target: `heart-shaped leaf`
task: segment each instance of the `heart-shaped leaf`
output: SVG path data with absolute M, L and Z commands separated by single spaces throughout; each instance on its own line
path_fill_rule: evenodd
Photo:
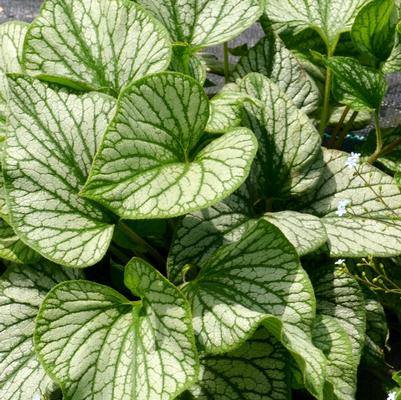
M 139 0 L 138 2 L 155 15 L 165 26 L 169 32 L 171 37 L 174 42 L 183 42 L 189 44 L 194 48 L 198 48 L 210 46 L 225 42 L 235 37 L 254 23 L 263 12 L 262 2 L 257 0 L 180 0 L 176 1 L 164 0 Z
M 322 174 L 322 179 L 315 191 L 305 198 L 305 205 L 301 211 L 321 217 L 327 233 L 331 257 L 364 257 L 368 255 L 388 257 L 392 255 L 399 255 L 401 251 L 401 192 L 394 182 L 393 178 L 367 163 L 351 169 L 347 163 L 349 154 L 333 150 L 324 150 L 324 156 L 325 166 L 315 166 Z
M 97 154 L 90 176 L 82 194 L 101 203 L 122 217 L 129 219 L 169 218 L 207 207 L 226 197 L 239 187 L 248 174 L 257 149 L 256 139 L 250 130 L 243 128 L 236 128 L 208 143 L 201 143 L 209 112 L 209 103 L 203 88 L 193 78 L 177 73 L 159 73 L 133 83 L 120 97 L 116 115 L 104 136 L 103 142 Z
M 260 196 L 264 198 L 275 198 L 282 199 L 291 196 L 298 196 L 316 185 L 321 176 L 310 174 L 310 168 L 321 155 L 321 138 L 311 121 L 273 81 L 258 73 L 250 73 L 240 83 L 241 90 L 253 97 L 261 100 L 261 104 L 245 102 L 246 115 L 244 119 L 245 125 L 250 127 L 257 137 L 259 142 L 259 149 L 250 178 L 254 185 L 259 188 Z
M 374 57 L 380 61 L 385 61 L 389 56 L 393 48 L 396 31 L 396 27 L 398 20 L 398 12 L 394 0 L 374 0 L 367 3 L 359 12 L 352 27 L 351 34 L 352 40 L 356 47 L 362 52 Z
M 249 73 L 254 72 L 260 73 L 269 78 L 279 86 L 295 104 L 299 108 L 308 113 L 315 111 L 319 103 L 320 99 L 319 91 L 315 83 L 306 73 L 297 59 L 284 45 L 279 37 L 275 35 L 272 31 L 268 31 L 265 37 L 260 40 L 254 47 L 249 50 L 245 56 L 241 57 L 233 73 L 235 79 L 242 78 Z
M 198 400 L 287 400 L 290 395 L 287 383 L 286 352 L 282 345 L 270 334 L 263 328 L 257 331 L 251 338 L 238 349 L 226 354 L 212 355 L 205 354 L 201 358 L 201 368 L 199 380 L 190 390 L 192 397 Z
M 57 284 L 63 281 L 80 278 L 82 273 L 78 270 L 66 269 L 44 261 L 33 266 L 23 265 L 15 265 L 11 267 L 1 276 L 0 284 L 0 396 L 2 400 L 21 400 L 32 399 L 35 395 L 44 394 L 53 388 L 53 384 L 40 365 L 35 354 L 33 344 L 33 338 L 35 319 L 41 303 L 48 291 Z
M 99 90 L 110 90 L 116 94 L 132 80 L 141 78 L 147 74 L 167 69 L 170 61 L 170 46 L 167 32 L 159 23 L 155 21 L 133 2 L 122 0 L 46 0 L 42 6 L 40 14 L 30 26 L 24 49 L 24 62 L 28 73 L 44 79 L 57 82 L 82 89 Z
M 361 354 L 364 344 L 365 339 L 366 321 L 365 300 L 362 292 L 358 284 L 353 277 L 339 266 L 333 265 L 315 268 L 310 274 L 315 293 L 318 314 L 328 316 L 334 318 L 343 327 L 350 337 L 352 346 L 352 352 L 355 368 L 359 365 Z
M 204 347 L 206 352 L 219 353 L 234 349 L 248 339 L 260 324 L 265 324 L 293 355 L 304 375 L 305 386 L 320 399 L 323 388 L 324 376 L 324 357 L 312 344 L 309 334 L 314 317 L 314 297 L 310 282 L 302 268 L 295 250 L 281 232 L 275 226 L 264 221 L 260 221 L 247 230 L 238 242 L 223 246 L 216 252 L 201 266 L 199 274 L 196 279 L 186 284 L 183 289 L 192 306 L 194 329 L 200 344 Z
M 268 17 L 275 22 L 287 23 L 297 27 L 301 30 L 307 27 L 311 27 L 317 31 L 325 42 L 330 52 L 334 52 L 338 40 L 341 33 L 350 30 L 354 22 L 356 16 L 359 10 L 369 0 L 272 0 L 266 1 L 266 12 Z
M 89 200 L 81 198 L 78 194 L 86 180 L 100 137 L 110 120 L 115 104 L 113 99 L 105 95 L 95 93 L 79 96 L 60 89 L 52 89 L 45 84 L 27 77 L 16 76 L 9 79 L 10 95 L 10 110 L 9 123 L 11 128 L 7 140 L 4 157 L 4 180 L 11 225 L 22 240 L 45 257 L 62 265 L 82 267 L 98 262 L 106 252 L 113 233 L 110 217 L 100 208 Z
M 181 293 L 150 265 L 139 259 L 132 259 L 125 269 L 125 284 L 135 295 L 140 296 L 142 300 L 132 302 L 111 288 L 88 281 L 76 281 L 66 282 L 55 287 L 46 297 L 38 314 L 35 331 L 35 345 L 42 364 L 48 372 L 60 382 L 65 400 L 81 400 L 128 399 L 146 400 L 153 399 L 169 400 L 174 398 L 191 385 L 198 375 L 198 361 L 192 328 L 190 311 L 187 303 Z
M 317 316 L 313 331 L 313 343 L 322 350 L 328 360 L 327 367 L 327 381 L 331 384 L 331 388 L 325 387 L 325 390 L 332 391 L 333 397 L 326 396 L 335 400 L 355 400 L 357 366 L 353 363 L 352 344 L 350 338 L 345 330 L 337 320 L 327 315 Z
M 307 254 L 321 247 L 327 240 L 327 235 L 323 224 L 318 217 L 293 211 L 266 213 L 261 217 L 257 217 L 251 206 L 252 200 L 244 186 L 239 190 L 221 202 L 207 209 L 186 215 L 179 223 L 176 230 L 175 237 L 170 249 L 168 260 L 168 275 L 170 280 L 177 283 L 182 283 L 189 268 L 201 265 L 222 245 L 238 241 L 246 230 L 261 218 L 277 226 L 296 249 L 300 256 Z
M 194 268 L 204 264 L 216 250 L 224 244 L 235 242 L 239 240 L 247 229 L 252 223 L 253 211 L 248 202 L 249 196 L 242 186 L 239 190 L 221 202 L 204 210 L 187 214 L 179 223 L 176 230 L 175 237 L 170 249 L 168 260 L 168 276 L 171 281 L 177 284 L 182 283 L 185 277 L 185 266 Z
M 333 85 L 333 93 L 337 100 L 342 104 L 347 105 L 353 109 L 359 111 L 371 111 L 379 109 L 386 93 L 388 86 L 383 73 L 371 69 L 360 64 L 357 60 L 347 57 L 331 57 L 324 60 L 325 65 L 333 71 L 335 78 Z

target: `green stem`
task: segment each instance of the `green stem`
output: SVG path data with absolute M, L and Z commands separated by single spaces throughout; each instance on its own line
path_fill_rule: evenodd
M 381 129 L 380 127 L 379 112 L 377 109 L 374 113 L 374 121 L 376 136 L 376 149 L 374 153 L 368 158 L 367 162 L 371 164 L 373 164 L 380 156 L 382 152 L 383 148 L 383 142 Z
M 387 154 L 392 152 L 394 150 L 399 146 L 401 145 L 401 138 L 398 138 L 398 139 L 391 143 L 383 147 L 380 153 L 377 158 L 379 158 Z
M 126 234 L 128 238 L 129 238 L 134 242 L 138 244 L 150 254 L 158 264 L 159 266 L 164 268 L 166 263 L 164 259 L 156 249 L 154 248 L 147 242 L 142 238 L 127 225 L 124 222 L 120 221 L 119 226 L 122 232 Z
M 359 113 L 358 111 L 354 111 L 349 120 L 343 129 L 334 147 L 335 148 L 340 150 L 343 145 L 344 141 L 348 134 Z
M 327 145 L 327 148 L 332 148 L 334 145 L 336 141 L 338 134 L 343 126 L 345 119 L 347 116 L 350 110 L 350 108 L 348 105 L 344 110 L 338 123 L 337 124 Z
M 266 212 L 272 212 L 273 210 L 273 198 L 270 197 L 265 200 L 265 206 Z
M 323 106 L 320 123 L 320 127 L 319 131 L 322 138 L 329 119 L 330 96 L 331 95 L 332 77 L 333 79 L 332 71 L 328 68 L 327 67 L 326 72 L 325 88 L 324 95 L 324 101 Z
M 229 82 L 230 72 L 229 59 L 228 42 L 225 42 L 223 46 L 224 50 L 224 71 L 225 83 L 227 83 Z
M 121 250 L 116 247 L 116 246 L 112 244 L 109 246 L 109 250 L 112 255 L 116 258 L 116 261 L 120 262 L 124 265 L 126 265 L 128 262 L 130 258 L 124 254 Z

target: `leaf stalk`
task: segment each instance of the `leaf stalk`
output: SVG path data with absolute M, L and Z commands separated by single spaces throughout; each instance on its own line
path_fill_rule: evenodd
M 120 226 L 122 232 L 130 239 L 134 242 L 138 244 L 151 255 L 153 259 L 157 262 L 159 267 L 163 267 L 164 268 L 166 263 L 164 259 L 159 252 L 141 237 L 128 226 L 124 222 L 120 221 L 119 224 L 119 228 Z
M 342 114 L 340 119 L 336 125 L 336 126 L 329 141 L 327 146 L 328 148 L 332 148 L 335 144 L 337 137 L 340 131 L 344 124 L 346 118 L 350 110 L 350 106 L 346 106 Z
M 319 132 L 321 136 L 322 137 L 323 137 L 326 126 L 329 119 L 329 113 L 330 99 L 332 82 L 333 76 L 332 72 L 329 67 L 328 69 L 327 67 L 326 72 L 325 88 L 324 95 L 324 100 L 322 112 L 321 116 Z
M 380 126 L 379 110 L 374 111 L 374 121 L 376 136 L 376 149 L 374 153 L 368 158 L 367 162 L 371 164 L 373 164 L 380 156 L 382 152 L 383 148 L 383 141 L 382 134 Z
M 351 116 L 349 120 L 346 124 L 341 133 L 334 147 L 334 148 L 339 149 L 342 147 L 345 140 L 349 132 L 359 113 L 358 111 L 355 111 Z

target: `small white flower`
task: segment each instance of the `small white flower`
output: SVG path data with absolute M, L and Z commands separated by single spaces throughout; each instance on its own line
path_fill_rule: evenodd
M 360 158 L 360 153 L 357 153 L 351 152 L 351 155 L 347 158 L 346 162 L 346 166 L 350 169 L 356 168 L 359 164 Z
M 336 213 L 339 217 L 343 216 L 347 213 L 346 209 L 347 207 L 351 202 L 350 200 L 346 199 L 342 200 L 340 200 L 337 206 L 337 210 Z
M 396 400 L 396 392 L 390 392 L 388 395 L 386 400 Z
M 344 259 L 338 259 L 335 263 L 336 265 L 340 265 L 344 264 L 346 260 Z
M 39 392 L 35 392 L 33 396 L 32 400 L 41 400 L 41 394 Z

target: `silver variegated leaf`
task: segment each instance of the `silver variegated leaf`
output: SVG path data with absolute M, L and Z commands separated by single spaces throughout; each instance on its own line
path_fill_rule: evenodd
M 41 256 L 33 250 L 24 244 L 15 233 L 13 229 L 8 225 L 6 221 L 0 219 L 0 258 L 13 262 L 26 264 L 33 263 L 39 260 Z
M 28 24 L 20 21 L 10 21 L 0 25 L 0 69 L 8 73 L 23 73 L 23 69 L 21 65 L 23 53 L 23 44 L 28 28 Z
M 96 204 L 78 195 L 85 182 L 101 136 L 112 116 L 115 104 L 113 99 L 105 95 L 94 93 L 83 95 L 71 94 L 61 89 L 53 89 L 45 84 L 27 77 L 16 76 L 9 79 L 10 95 L 10 113 L 9 120 L 10 128 L 4 155 L 4 175 L 8 209 L 10 214 L 10 224 L 18 235 L 25 243 L 48 259 L 63 265 L 78 267 L 82 267 L 94 264 L 102 258 L 108 248 L 113 232 L 113 227 L 110 216 Z
M 171 281 L 176 283 L 180 283 L 184 281 L 185 266 L 198 266 L 203 265 L 212 254 L 220 247 L 224 244 L 231 243 L 239 240 L 247 228 L 253 223 L 252 218 L 252 209 L 249 202 L 249 194 L 242 188 L 230 196 L 223 201 L 207 209 L 186 215 L 179 223 L 176 231 L 175 238 L 170 249 L 168 260 L 168 276 Z
M 46 0 L 42 6 L 40 14 L 30 26 L 24 49 L 24 61 L 27 72 L 40 78 L 65 84 L 75 87 L 94 90 L 110 90 L 116 94 L 132 80 L 141 78 L 147 74 L 164 70 L 169 66 L 171 52 L 168 35 L 163 26 L 152 18 L 133 2 L 121 0 Z
M 350 30 L 361 7 L 369 1 L 367 0 L 294 0 L 270 0 L 266 2 L 266 14 L 272 21 L 289 24 L 296 27 L 299 32 L 307 27 L 313 28 L 319 33 L 332 53 L 337 44 L 340 34 Z
M 65 269 L 45 261 L 31 266 L 25 265 L 13 265 L 0 277 L 0 396 L 2 400 L 27 400 L 52 391 L 53 387 L 52 381 L 40 365 L 34 350 L 33 339 L 35 319 L 42 301 L 49 290 L 62 281 L 81 278 L 80 270 Z
M 253 336 L 238 349 L 228 353 L 216 355 L 208 354 L 201 356 L 201 366 L 199 380 L 190 390 L 194 399 L 199 400 L 286 400 L 290 397 L 287 374 L 287 367 L 286 363 L 288 356 L 283 346 L 270 334 L 263 328 L 257 331 Z
M 137 1 L 152 13 L 162 22 L 169 32 L 171 37 L 174 42 L 182 42 L 190 44 L 192 48 L 197 48 L 211 46 L 225 42 L 237 36 L 255 22 L 263 12 L 262 2 L 255 0 L 180 0 L 176 1 L 166 0 L 139 0 Z
M 352 347 L 352 352 L 355 368 L 359 365 L 361 354 L 365 341 L 366 319 L 365 303 L 362 291 L 355 279 L 346 271 L 340 266 L 331 265 L 322 267 L 320 266 L 316 267 L 310 274 L 315 292 L 317 308 L 318 314 L 328 316 L 334 318 L 345 330 L 351 339 Z
M 181 293 L 150 265 L 139 259 L 132 259 L 125 268 L 125 285 L 142 300 L 132 302 L 111 288 L 92 282 L 79 280 L 63 283 L 54 288 L 46 297 L 38 314 L 35 331 L 35 343 L 42 365 L 61 384 L 64 400 L 126 400 L 173 399 L 186 389 L 190 387 L 198 375 L 198 358 L 191 323 L 191 316 L 189 306 Z
M 317 317 L 313 330 L 313 343 L 322 350 L 328 360 L 327 367 L 327 380 L 329 384 L 324 388 L 329 392 L 333 393 L 333 397 L 327 396 L 327 398 L 332 398 L 335 400 L 354 400 L 356 392 L 357 365 L 353 362 L 352 345 L 350 337 L 346 331 L 336 319 L 326 315 L 322 315 Z
M 104 136 L 103 142 L 97 154 L 87 184 L 81 193 L 86 197 L 97 201 L 121 216 L 128 219 L 170 218 L 207 207 L 218 202 L 236 190 L 247 177 L 257 150 L 257 140 L 248 128 L 236 128 L 213 140 L 199 150 L 209 115 L 208 98 L 199 83 L 185 75 L 170 72 L 156 74 L 135 82 L 120 97 L 116 115 Z
M 176 232 L 168 257 L 168 276 L 173 282 L 180 283 L 185 279 L 186 269 L 201 265 L 220 247 L 224 244 L 232 243 L 239 240 L 246 229 L 258 221 L 252 206 L 252 199 L 250 194 L 243 185 L 239 190 L 221 202 L 207 209 L 186 215 L 179 223 Z M 295 248 L 300 256 L 307 254 L 317 249 L 327 241 L 327 237 L 324 226 L 319 218 L 311 215 L 292 211 L 265 213 L 261 218 L 277 226 Z
M 183 73 L 192 77 L 196 80 L 202 85 L 204 84 L 207 77 L 207 66 L 205 60 L 194 53 L 190 46 L 186 44 L 180 43 L 176 43 L 173 47 L 172 58 L 170 63 L 169 70 Z
M 207 352 L 217 354 L 235 349 L 248 339 L 260 324 L 264 324 L 293 355 L 303 373 L 305 385 L 311 393 L 320 398 L 323 390 L 325 361 L 323 355 L 311 343 L 310 331 L 314 317 L 314 298 L 311 284 L 301 266 L 295 250 L 281 232 L 275 226 L 264 221 L 260 221 L 245 232 L 239 241 L 222 247 L 203 264 L 196 279 L 184 285 L 183 289 L 192 306 L 193 316 L 193 326 L 199 342 Z
M 0 25 L 0 140 L 6 137 L 6 128 L 8 88 L 6 73 L 22 73 L 23 71 L 21 63 L 22 61 L 23 45 L 25 36 L 28 29 L 28 24 L 20 21 L 10 21 Z
M 331 257 L 363 257 L 367 255 L 380 256 L 386 256 L 401 254 L 401 191 L 394 182 L 393 178 L 369 164 L 363 163 L 356 168 L 349 167 L 347 163 L 349 154 L 333 150 L 324 150 L 324 156 L 325 166 L 316 166 L 316 169 L 321 171 L 322 179 L 314 192 L 310 194 L 310 198 L 305 198 L 305 205 L 303 211 L 320 217 L 326 229 Z M 345 204 L 344 215 L 340 204 Z
M 363 361 L 369 365 L 369 367 L 383 367 L 385 364 L 384 350 L 387 344 L 387 340 L 389 335 L 389 330 L 387 325 L 386 316 L 383 306 L 380 301 L 380 300 L 376 294 L 365 288 L 363 292 L 365 300 L 366 314 L 366 335 L 363 353 Z
M 280 87 L 271 80 L 258 73 L 250 73 L 240 83 L 240 88 L 249 95 L 259 100 L 261 104 L 245 102 L 246 114 L 244 118 L 245 126 L 250 127 L 257 137 L 259 142 L 259 151 L 252 170 L 250 178 L 254 185 L 259 188 L 261 196 L 265 198 L 277 198 L 282 199 L 291 196 L 298 196 L 311 189 L 316 185 L 320 178 L 319 174 L 311 173 L 311 168 L 321 155 L 321 139 L 319 134 L 309 118 L 300 110 Z
M 308 113 L 315 111 L 318 106 L 320 99 L 320 94 L 318 88 L 314 82 L 305 71 L 296 57 L 284 45 L 280 38 L 270 30 L 266 36 L 259 41 L 255 46 L 248 51 L 246 55 L 241 57 L 233 73 L 233 77 L 236 79 L 245 77 L 248 73 L 255 72 L 260 73 L 269 78 L 279 86 L 295 104 L 299 108 Z
M 293 211 L 281 211 L 283 212 L 265 213 L 263 218 L 274 225 L 277 226 L 295 248 L 300 256 L 310 253 L 318 249 L 327 242 L 327 236 L 325 228 L 322 222 L 319 218 L 309 214 L 306 214 Z
M 240 90 L 239 86 L 234 83 L 229 83 L 224 86 L 221 91 L 216 94 L 210 101 L 210 115 L 205 130 L 211 133 L 222 133 L 226 132 L 232 128 L 240 126 L 242 121 L 243 111 L 243 106 L 245 101 L 253 101 L 253 99 L 245 93 Z

